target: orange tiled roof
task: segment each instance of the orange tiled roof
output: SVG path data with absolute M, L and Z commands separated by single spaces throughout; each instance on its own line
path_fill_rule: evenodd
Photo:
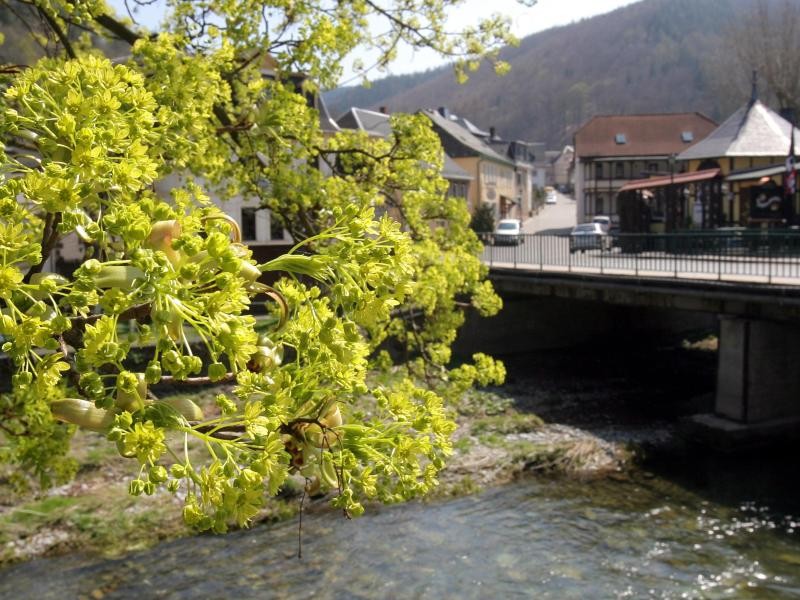
M 628 156 L 666 156 L 680 153 L 703 139 L 718 126 L 715 122 L 701 113 L 686 113 L 604 116 L 596 116 L 577 131 L 575 135 L 575 152 L 578 157 Z

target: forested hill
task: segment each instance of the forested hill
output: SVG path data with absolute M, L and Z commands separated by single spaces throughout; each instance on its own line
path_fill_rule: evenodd
M 10 3 L 0 2 L 0 33 L 2 40 L 0 47 L 0 64 L 31 65 L 55 48 L 55 41 L 52 35 L 44 35 L 43 22 L 34 7 L 20 2 L 16 3 Z M 112 58 L 130 53 L 130 48 L 126 43 L 115 40 L 103 39 L 93 36 L 93 45 Z M 74 42 L 84 33 L 82 29 L 74 28 L 68 32 L 68 37 Z
M 449 67 L 414 75 L 393 77 L 375 82 L 371 88 L 349 87 L 327 93 L 325 99 L 332 114 L 337 116 L 353 105 L 368 108 L 387 106 L 390 111 L 412 111 L 444 105 L 483 127 L 495 126 L 503 137 L 543 141 L 555 149 L 570 140 L 575 129 L 595 114 L 610 114 L 699 111 L 719 121 L 748 97 L 743 85 L 731 94 L 730 73 L 723 56 L 723 36 L 731 21 L 743 18 L 757 3 L 753 0 L 644 0 L 612 12 L 526 37 L 517 48 L 507 48 L 501 55 L 513 66 L 509 74 L 498 79 L 486 65 L 463 86 L 457 84 Z

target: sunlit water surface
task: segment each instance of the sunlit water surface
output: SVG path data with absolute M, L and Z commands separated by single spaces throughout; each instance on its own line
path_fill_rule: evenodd
M 108 598 L 490 598 L 787 598 L 800 597 L 800 524 L 791 516 L 754 501 L 713 503 L 681 486 L 659 478 L 634 481 L 600 481 L 530 480 L 455 500 L 372 509 L 361 519 L 347 522 L 339 513 L 316 512 L 303 518 L 303 559 L 297 559 L 298 531 L 297 520 L 226 535 L 186 538 L 113 561 L 74 556 L 38 560 L 0 571 L 0 598 Z

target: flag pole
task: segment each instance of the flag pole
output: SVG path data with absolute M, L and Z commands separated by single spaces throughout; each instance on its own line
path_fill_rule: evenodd
M 795 127 L 793 122 L 790 122 L 790 147 L 788 156 L 786 160 L 786 171 L 784 175 L 784 194 L 789 208 L 790 214 L 795 214 L 795 200 L 797 188 L 797 179 L 795 157 Z

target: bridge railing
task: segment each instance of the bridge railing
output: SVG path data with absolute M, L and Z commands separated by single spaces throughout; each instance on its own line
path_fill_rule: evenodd
M 709 232 L 691 232 L 660 234 L 560 235 L 525 234 L 505 239 L 490 233 L 479 234 L 484 243 L 483 259 L 488 265 L 527 269 L 661 277 L 726 280 L 790 284 L 800 285 L 800 231 L 767 231 L 728 230 Z

